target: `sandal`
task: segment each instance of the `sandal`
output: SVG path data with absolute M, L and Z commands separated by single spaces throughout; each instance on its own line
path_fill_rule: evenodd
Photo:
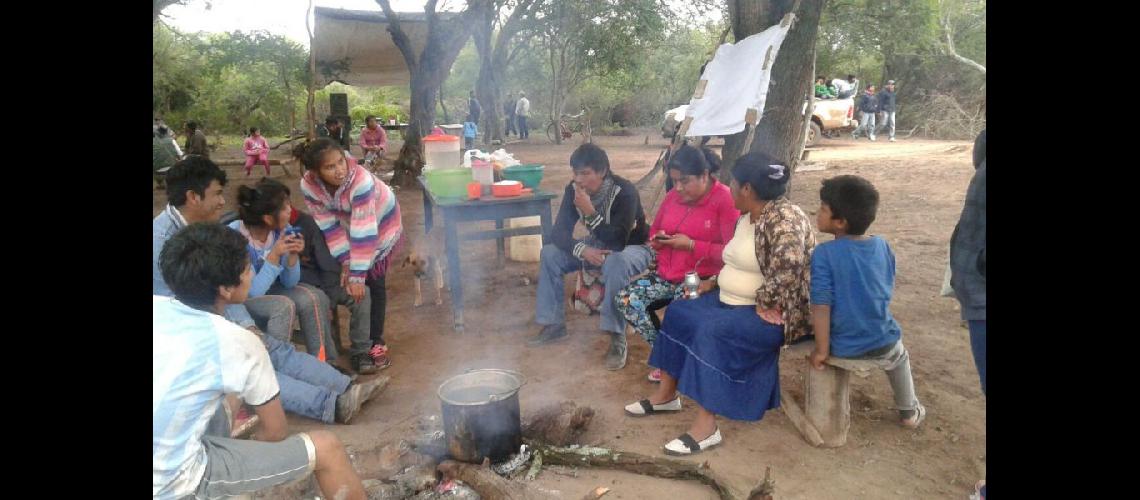
M 661 382 L 662 373 L 660 369 L 654 369 L 648 374 L 647 378 L 650 382 L 659 383 Z
M 379 371 L 390 366 L 391 362 L 389 355 L 389 350 L 386 345 L 380 344 L 374 344 L 368 353 L 372 358 L 375 366 Z
M 673 412 L 680 411 L 682 408 L 680 395 L 674 399 L 666 403 L 655 405 L 651 404 L 650 399 L 643 399 L 625 406 L 625 411 L 628 415 L 636 417 L 642 417 L 656 413 L 663 412 Z
M 721 444 L 723 439 L 718 427 L 715 432 L 705 439 L 698 443 L 689 433 L 684 433 L 676 439 L 668 443 L 664 446 L 664 450 L 667 455 L 682 456 L 692 455 L 717 446 Z

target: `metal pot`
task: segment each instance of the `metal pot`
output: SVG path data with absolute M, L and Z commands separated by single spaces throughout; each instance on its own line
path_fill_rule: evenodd
M 487 457 L 493 462 L 498 462 L 517 452 L 521 444 L 521 424 L 518 391 L 527 381 L 520 372 L 496 369 L 472 370 L 448 379 L 439 386 L 437 394 L 441 401 L 442 418 L 449 454 L 456 460 L 480 464 Z

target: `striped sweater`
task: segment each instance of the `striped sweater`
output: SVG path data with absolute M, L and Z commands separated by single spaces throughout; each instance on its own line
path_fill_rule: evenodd
M 393 251 L 402 234 L 401 214 L 394 191 L 364 168 L 350 161 L 349 174 L 343 184 L 331 196 L 315 171 L 307 171 L 301 180 L 301 187 L 307 207 L 324 236 L 331 254 L 343 265 L 349 264 L 349 283 L 364 283 L 370 269 L 378 263 L 383 262 Z

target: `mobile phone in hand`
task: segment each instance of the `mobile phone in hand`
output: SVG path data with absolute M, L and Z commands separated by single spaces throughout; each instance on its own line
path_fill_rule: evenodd
M 660 234 L 656 234 L 653 239 L 656 241 L 660 241 L 667 240 L 674 238 L 670 235 Z
M 285 228 L 284 233 L 285 236 L 300 236 L 302 231 L 299 227 L 290 225 Z

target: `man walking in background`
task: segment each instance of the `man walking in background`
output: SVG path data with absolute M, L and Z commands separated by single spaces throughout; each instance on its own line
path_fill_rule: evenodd
M 529 116 L 530 102 L 525 96 L 525 92 L 520 91 L 518 100 L 515 107 L 515 112 L 518 123 L 518 131 L 520 139 L 525 139 L 529 138 L 529 133 L 527 120 Z

